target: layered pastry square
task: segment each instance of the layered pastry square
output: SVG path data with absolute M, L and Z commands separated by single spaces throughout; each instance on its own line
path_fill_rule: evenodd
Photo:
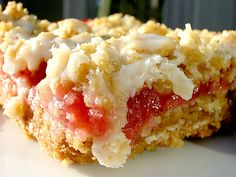
M 33 15 L 29 15 L 22 5 L 10 2 L 4 11 L 0 15 L 1 21 L 0 28 L 1 40 L 0 101 L 3 106 L 5 114 L 16 120 L 26 133 L 37 140 L 48 152 L 53 157 L 59 159 L 66 163 L 88 163 L 96 161 L 105 166 L 115 168 L 122 167 L 128 158 L 145 150 L 154 150 L 157 146 L 178 147 L 183 146 L 183 139 L 190 137 L 208 137 L 221 128 L 222 123 L 234 119 L 231 113 L 234 103 L 236 67 L 236 31 L 210 32 L 206 30 L 192 30 L 190 24 L 187 24 L 185 29 L 169 29 L 165 25 L 150 21 L 142 23 L 133 17 L 127 15 L 115 14 L 108 17 L 97 18 L 84 22 L 74 19 L 67 19 L 52 23 L 45 20 L 39 20 Z

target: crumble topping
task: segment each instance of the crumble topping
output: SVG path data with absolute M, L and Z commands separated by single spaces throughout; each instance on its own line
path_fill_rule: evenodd
M 191 26 L 190 24 L 186 24 L 185 26 L 185 30 L 182 31 L 181 29 L 178 34 L 178 35 L 180 38 L 179 44 L 182 46 L 187 46 L 187 47 L 191 46 L 190 47 L 195 45 L 195 39 L 193 35 Z
M 131 50 L 135 50 L 136 52 L 143 53 L 156 53 L 166 55 L 173 49 L 175 45 L 173 40 L 167 37 L 158 35 L 156 34 L 145 34 L 135 33 L 131 33 L 130 35 L 124 36 L 117 40 L 117 46 L 120 50 L 120 53 L 125 55 L 127 55 L 125 54 Z
M 62 43 L 66 43 L 64 44 L 73 49 L 78 43 L 88 41 L 90 40 L 90 36 L 88 33 L 84 34 L 82 32 L 81 36 L 74 37 L 70 40 L 56 36 L 53 34 L 49 32 L 43 32 L 36 36 L 29 39 L 25 39 L 21 38 L 15 41 L 15 43 L 8 46 L 4 54 L 4 63 L 3 68 L 4 72 L 8 73 L 9 74 L 14 74 L 27 69 L 30 71 L 36 71 L 39 67 L 40 63 L 44 61 L 46 62 L 52 55 L 51 53 L 51 49 L 54 45 L 54 47 L 58 46 Z M 4 44 L 1 45 L 4 46 Z
M 16 26 L 22 27 L 23 28 L 30 32 L 34 32 L 32 31 L 36 28 L 37 22 L 37 17 L 33 15 L 26 15 L 24 16 L 15 22 Z
M 139 33 L 146 34 L 158 34 L 163 36 L 166 35 L 168 28 L 163 24 L 158 23 L 154 21 L 151 20 L 141 25 L 137 30 Z
M 65 43 L 69 46 L 73 48 L 75 47 L 77 43 L 89 42 L 91 34 L 89 33 L 90 29 L 86 24 L 79 20 L 73 19 L 66 19 L 59 22 L 50 24 L 47 20 L 38 20 L 36 16 L 28 14 L 28 10 L 24 9 L 21 3 L 9 2 L 4 11 L 0 11 L 0 20 L 1 18 L 0 27 L 1 31 L 0 38 L 3 42 L 1 43 L 0 48 L 4 53 L 4 62 L 3 71 L 11 75 L 12 74 L 18 73 L 26 69 L 30 71 L 36 71 L 42 61 L 47 61 L 51 56 L 50 50 L 54 45 L 56 46 L 60 43 Z
M 53 80 L 58 79 L 62 81 L 65 80 L 69 80 L 76 84 L 80 84 L 80 83 L 85 81 L 86 79 L 86 74 L 87 74 L 90 67 L 90 65 L 89 56 L 85 55 L 84 51 L 80 50 L 80 46 L 78 45 L 73 49 L 72 49 L 65 44 L 61 44 L 58 48 L 54 47 L 51 50 L 52 54 L 52 58 L 48 60 L 48 67 L 47 65 L 46 73 L 49 79 Z
M 51 29 L 52 33 L 53 33 L 58 36 L 65 38 L 69 38 L 75 35 L 85 32 L 89 32 L 90 30 L 89 26 L 85 24 L 85 23 L 81 21 L 76 19 L 71 18 L 69 19 L 65 19 L 53 24 L 51 24 Z M 50 27 L 49 28 L 50 30 Z
M 113 14 L 113 15 L 106 17 L 96 18 L 88 22 L 88 24 L 91 28 L 92 32 L 100 36 L 110 36 L 119 37 L 126 34 L 131 30 L 134 30 L 141 25 L 141 22 L 133 17 L 134 16 L 118 14 Z
M 1 9 L 0 13 L 1 33 L 0 38 L 4 37 L 5 34 L 4 33 L 11 30 L 12 28 L 19 27 L 24 29 L 25 30 L 32 36 L 39 33 L 43 31 L 47 31 L 47 30 L 49 23 L 47 20 L 38 20 L 36 16 L 28 13 L 27 9 L 23 8 L 23 6 L 21 3 L 17 3 L 12 1 L 9 1 L 7 5 L 3 12 Z
M 2 16 L 1 19 L 2 21 L 2 17 L 4 20 L 4 17 L 8 19 L 8 20 L 15 19 L 13 20 L 19 19 L 25 15 L 29 14 L 28 13 L 27 9 L 23 8 L 23 7 L 22 3 L 17 3 L 13 1 L 12 1 L 8 2 L 8 3 L 5 9 L 2 13 L 3 17 Z

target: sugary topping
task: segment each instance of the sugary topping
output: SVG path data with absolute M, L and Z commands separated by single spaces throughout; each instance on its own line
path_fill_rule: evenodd
M 88 24 L 91 28 L 93 33 L 94 33 L 100 36 L 110 36 L 119 37 L 128 33 L 130 30 L 135 29 L 141 25 L 141 22 L 133 17 L 133 16 L 126 15 L 122 16 L 122 14 L 116 14 L 106 17 L 96 18 L 92 20 L 89 21 Z
M 181 46 L 188 46 L 195 45 L 195 39 L 194 39 L 192 31 L 191 26 L 190 24 L 186 24 L 185 26 L 185 30 L 181 31 L 180 30 L 178 36 L 180 37 L 180 41 L 179 42 Z
M 25 15 L 29 14 L 28 13 L 27 9 L 23 8 L 23 7 L 22 3 L 17 3 L 13 1 L 12 1 L 8 2 L 8 3 L 5 9 L 2 13 L 1 16 L 1 20 L 6 19 L 4 18 L 9 18 L 6 20 L 12 19 L 16 20 L 19 19 Z
M 32 31 L 36 28 L 37 18 L 37 17 L 33 15 L 27 15 L 25 16 L 24 16 L 15 22 L 16 26 L 18 26 L 23 28 L 30 32 L 34 32 Z
M 121 54 L 126 54 L 131 51 L 134 50 L 141 53 L 159 53 L 159 54 L 167 52 L 172 49 L 174 48 L 174 41 L 167 37 L 154 34 L 147 34 L 131 33 L 131 34 L 120 38 L 118 41 L 118 44 L 117 44 L 120 49 Z M 165 52 L 163 51 L 164 49 L 165 51 Z
M 69 40 L 62 38 L 56 36 L 49 32 L 43 32 L 45 33 L 40 33 L 38 36 L 28 39 L 19 38 L 15 43 L 8 46 L 4 54 L 4 62 L 3 69 L 6 73 L 10 74 L 14 74 L 27 69 L 30 71 L 36 71 L 39 67 L 40 63 L 44 61 L 47 62 L 48 59 L 52 56 L 51 51 L 52 46 L 56 47 L 58 46 L 62 43 L 70 48 L 74 48 L 78 43 L 91 40 L 89 34 L 82 34 L 82 37 L 72 38 L 74 39 Z M 1 47 L 4 48 L 4 42 Z
M 164 60 L 166 60 L 166 59 L 159 56 L 154 56 L 156 57 L 148 58 L 147 60 L 139 61 L 129 65 L 123 66 L 119 72 L 114 76 L 118 86 L 121 90 L 125 90 L 131 97 L 141 88 L 143 87 L 144 83 L 145 83 L 150 86 L 154 82 L 158 80 L 158 79 L 162 79 L 166 77 L 172 82 L 173 88 L 173 92 L 178 95 L 187 100 L 191 99 L 193 91 L 194 85 L 192 81 L 186 77 L 186 75 L 175 65 Z
M 17 4 L 13 2 L 10 2 L 4 11 L 0 15 L 1 20 L 0 25 L 1 32 L 0 37 L 4 40 L 1 43 L 0 48 L 4 53 L 4 63 L 3 70 L 10 75 L 18 73 L 25 70 L 34 71 L 38 69 L 41 62 L 46 62 L 52 56 L 50 50 L 53 46 L 56 47 L 61 43 L 65 43 L 68 47 L 73 48 L 78 44 L 88 42 L 91 40 L 91 34 L 86 31 L 90 31 L 89 27 L 86 24 L 79 20 L 73 19 L 66 19 L 59 22 L 55 23 L 49 25 L 49 22 L 45 20 L 37 20 L 37 17 L 32 15 L 28 15 L 27 9 L 23 9 L 22 4 Z M 41 32 L 43 31 L 51 31 L 49 32 Z
M 4 33 L 11 30 L 12 28 L 19 27 L 31 34 L 32 36 L 39 33 L 43 31 L 47 31 L 47 28 L 49 24 L 50 23 L 46 20 L 38 20 L 36 16 L 34 15 L 28 14 L 28 13 L 27 9 L 23 8 L 23 5 L 20 3 L 13 2 L 9 1 L 7 5 L 5 9 L 5 10 L 0 12 L 1 30 L 0 36 L 1 38 L 4 37 Z
M 224 51 L 224 55 L 229 59 L 232 57 L 236 57 L 236 50 L 235 52 L 236 44 L 236 32 L 234 31 L 223 31 L 220 39 L 219 40 L 219 48 L 223 53 Z
M 154 34 L 165 35 L 167 32 L 167 27 L 163 24 L 157 23 L 154 21 L 151 20 L 149 21 L 148 22 L 143 24 L 138 28 L 137 27 L 137 31 L 140 33 L 147 34 Z
M 125 92 L 127 95 L 127 97 L 134 96 L 137 91 L 141 88 L 143 87 L 144 83 L 150 85 L 155 81 L 164 77 L 160 72 L 160 70 L 156 67 L 165 59 L 160 56 L 154 56 L 147 59 L 144 59 L 131 64 L 122 66 L 120 70 L 116 73 L 114 73 L 114 81 L 119 89 L 121 91 Z
M 28 69 L 31 71 L 35 71 L 41 62 L 50 57 L 50 53 L 49 51 L 53 44 L 52 41 L 56 37 L 48 33 L 41 33 L 40 35 L 36 37 L 29 40 L 18 40 L 16 44 L 8 46 L 7 50 L 5 51 L 5 55 L 3 69 L 6 73 L 13 74 L 23 70 Z
M 186 75 L 191 78 L 197 83 L 202 82 L 206 82 L 211 79 L 215 80 L 219 79 L 221 70 L 225 70 L 225 68 L 228 68 L 234 56 L 234 52 L 232 44 L 234 44 L 235 32 L 229 31 L 225 31 L 222 33 L 210 32 L 206 30 L 198 31 L 200 30 L 192 30 L 190 24 L 186 24 L 186 29 L 182 30 L 178 29 L 174 30 L 169 30 L 166 35 L 172 38 L 178 42 L 178 49 L 181 54 L 184 58 L 181 63 L 182 66 Z
M 87 25 L 83 22 L 79 20 L 70 18 L 71 19 L 68 19 L 62 20 L 56 23 L 52 24 L 51 25 L 51 31 L 56 35 L 65 38 L 69 38 L 75 35 L 85 32 L 89 32 L 90 30 L 88 25 Z M 49 28 L 50 30 L 50 27 Z
M 183 99 L 188 100 L 192 98 L 193 91 L 194 87 L 194 85 L 191 79 L 187 78 L 185 74 L 174 64 L 166 62 L 162 62 L 160 66 L 160 72 L 167 76 L 170 81 L 172 82 L 173 86 L 173 92 L 177 95 L 181 96 Z
M 73 19 L 67 19 L 51 24 L 45 20 L 38 20 L 36 16 L 32 15 L 29 15 L 27 10 L 23 8 L 22 3 L 9 2 L 4 11 L 0 13 L 0 20 L 1 18 L 0 27 L 0 40 L 4 41 L 1 43 L 0 48 L 4 53 L 4 63 L 3 70 L 7 73 L 11 75 L 26 70 L 32 71 L 36 71 L 39 67 L 40 63 L 44 61 L 46 62 L 51 56 L 50 50 L 53 46 L 57 46 L 61 43 L 66 43 L 69 47 L 74 48 L 77 43 L 82 43 L 90 41 L 92 35 L 86 32 L 90 31 L 89 27 L 86 24 L 79 20 Z M 40 33 L 46 31 L 52 31 L 50 32 Z
M 90 66 L 89 56 L 88 58 L 87 54 L 86 56 L 82 50 L 79 50 L 79 46 L 78 46 L 72 50 L 66 44 L 62 44 L 57 48 L 52 48 L 52 56 L 53 56 L 48 62 L 48 66 L 46 71 L 47 75 L 47 77 L 54 80 L 58 78 L 59 77 L 62 81 L 65 80 L 69 80 L 75 83 L 80 83 L 86 80 L 86 75 Z

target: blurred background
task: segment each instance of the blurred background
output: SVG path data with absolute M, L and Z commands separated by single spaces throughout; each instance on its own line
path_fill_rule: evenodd
M 36 14 L 40 19 L 45 18 L 54 21 L 64 18 L 71 17 L 83 19 L 88 18 L 93 18 L 99 16 L 103 16 L 119 12 L 133 15 L 143 21 L 147 21 L 149 19 L 155 19 L 155 20 L 163 23 L 172 28 L 178 27 L 183 28 L 185 23 L 191 23 L 193 28 L 203 29 L 206 28 L 210 30 L 220 31 L 224 29 L 236 29 L 236 0 L 18 0 L 18 2 L 22 2 L 27 9 L 32 13 Z M 7 4 L 7 0 L 0 0 L 0 2 L 3 6 Z

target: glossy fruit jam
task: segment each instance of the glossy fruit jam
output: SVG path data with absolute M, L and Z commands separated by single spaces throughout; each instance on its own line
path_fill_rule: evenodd
M 106 111 L 101 108 L 97 108 L 95 107 L 91 108 L 85 105 L 83 94 L 82 96 L 81 91 L 77 91 L 73 89 L 72 84 L 67 84 L 65 85 L 59 85 L 56 90 L 55 94 L 50 93 L 46 93 L 46 94 L 43 98 L 41 94 L 40 100 L 43 101 L 43 106 L 50 115 L 56 120 L 66 127 L 73 130 L 77 129 L 85 135 L 89 135 L 98 137 L 104 135 L 109 128 L 109 123 L 106 117 Z
M 126 137 L 132 141 L 133 144 L 142 129 L 144 125 L 151 117 L 160 115 L 160 114 L 164 113 L 170 109 L 177 107 L 177 106 L 185 104 L 198 97 L 202 95 L 212 94 L 216 89 L 223 89 L 228 87 L 228 84 L 224 82 L 217 83 L 215 82 L 209 82 L 205 84 L 201 84 L 197 87 L 195 87 L 191 100 L 187 101 L 172 92 L 172 93 L 165 95 L 160 94 L 155 90 L 152 88 L 145 87 L 140 90 L 135 96 L 128 99 L 127 106 L 128 106 L 127 119 L 128 122 L 123 129 L 123 131 L 126 135 Z

